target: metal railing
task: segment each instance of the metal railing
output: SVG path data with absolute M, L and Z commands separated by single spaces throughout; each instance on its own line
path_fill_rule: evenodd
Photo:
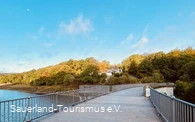
M 166 122 L 195 122 L 195 104 L 191 104 L 191 103 L 181 100 L 172 96 L 169 96 L 165 94 L 161 93 L 150 87 L 150 98 L 152 102 L 156 108 L 159 113 Z
M 168 83 L 148 83 L 147 85 L 152 87 L 153 88 L 159 87 L 163 87 L 170 86 L 168 87 L 173 86 L 174 86 L 174 83 L 166 82 Z
M 122 90 L 135 87 L 140 87 L 145 85 L 143 84 L 124 84 L 120 85 L 112 85 L 111 91 L 114 92 L 121 90 Z
M 33 120 L 37 119 L 52 113 L 58 112 L 60 108 L 59 105 L 61 106 L 68 107 L 85 101 L 91 99 L 95 98 L 108 93 L 107 91 L 107 87 L 95 86 L 94 87 L 82 89 L 77 90 L 60 92 L 43 95 L 39 95 L 31 97 L 25 98 L 16 99 L 3 101 L 0 101 L 0 122 L 29 122 Z
M 80 84 L 79 89 L 92 88 L 93 87 L 94 88 L 98 88 L 96 89 L 101 88 L 100 92 L 102 90 L 104 92 L 108 92 L 106 93 L 113 92 L 114 92 L 126 89 L 136 87 L 140 87 L 146 85 L 144 84 L 121 84 L 119 85 L 94 85 L 96 86 L 92 85 L 81 85 Z
M 89 90 L 90 89 L 96 91 L 105 93 L 109 93 L 110 91 L 110 87 L 112 86 L 106 85 L 80 85 L 79 88 L 81 90 L 86 90 L 84 89 Z

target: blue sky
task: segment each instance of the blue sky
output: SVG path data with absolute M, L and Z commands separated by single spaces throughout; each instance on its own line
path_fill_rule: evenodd
M 113 64 L 119 63 L 125 58 L 133 54 L 139 53 L 140 54 L 161 51 L 167 52 L 176 48 L 183 49 L 187 48 L 189 46 L 195 48 L 195 1 L 183 0 L 148 0 L 150 1 L 142 0 L 79 0 L 25 0 L 21 0 L 17 1 L 13 0 L 0 0 L 0 68 L 0 72 L 22 72 L 50 65 L 54 65 L 69 59 L 80 59 L 88 57 L 94 57 L 99 60 L 108 60 Z

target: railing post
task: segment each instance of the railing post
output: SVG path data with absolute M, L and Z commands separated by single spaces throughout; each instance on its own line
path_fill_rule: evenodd
M 174 96 L 171 97 L 172 101 L 172 122 L 175 122 L 175 103 Z
M 87 100 L 86 91 L 84 91 L 84 101 L 86 101 Z
M 31 118 L 30 117 L 31 113 L 28 112 L 28 110 L 27 110 L 28 114 L 27 112 L 28 115 L 28 121 L 26 122 L 31 122 Z M 28 107 L 32 107 L 30 105 L 30 97 L 28 97 Z
M 56 113 L 60 111 L 60 109 L 59 111 L 57 106 L 58 104 L 58 92 L 56 92 L 55 95 L 55 104 L 56 102 L 55 107 L 57 109 L 53 112 Z
M 57 109 L 58 101 L 58 91 L 56 94 L 56 107 Z
M 74 89 L 73 92 L 73 106 L 74 104 L 74 100 L 75 102 L 74 97 Z
M 160 92 L 158 92 L 159 98 L 158 103 L 159 101 L 159 105 L 158 108 L 159 106 L 159 111 L 161 111 L 161 104 L 160 99 L 161 101 L 161 96 Z

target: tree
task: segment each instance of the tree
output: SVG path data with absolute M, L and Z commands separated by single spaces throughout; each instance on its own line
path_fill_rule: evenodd
M 195 62 L 194 61 L 190 61 L 190 62 L 182 66 L 181 70 L 180 71 L 180 75 L 181 73 L 180 77 L 181 76 L 185 75 L 185 74 L 189 76 L 190 81 L 194 81 L 195 77 Z
M 152 71 L 154 70 L 151 60 L 150 62 L 147 58 L 143 60 L 138 67 L 139 71 L 139 76 L 143 77 L 147 76 L 152 75 Z
M 186 82 L 180 81 L 176 81 L 174 92 L 175 96 L 177 96 L 177 98 L 184 99 L 185 99 L 186 92 L 189 87 L 189 84 Z
M 102 84 L 105 83 L 107 76 L 105 73 L 102 73 L 99 77 L 100 84 L 101 82 Z
M 187 74 L 185 74 L 179 77 L 181 78 L 179 80 L 183 81 L 190 82 L 190 76 Z
M 97 65 L 98 63 L 98 62 L 95 58 L 91 57 L 90 58 L 86 58 L 87 63 L 90 64 Z
M 107 64 L 104 62 L 99 62 L 98 65 L 100 72 L 105 72 L 107 69 Z
M 65 74 L 64 77 L 63 82 L 64 84 L 68 84 L 73 83 L 73 82 L 75 79 L 75 77 L 71 74 Z
M 191 83 L 186 91 L 184 98 L 184 100 L 185 100 L 191 103 L 195 104 L 195 83 Z
M 116 85 L 121 83 L 118 77 L 112 76 L 108 79 L 108 80 L 106 84 L 109 85 Z
M 91 64 L 89 65 L 88 65 L 86 69 L 80 74 L 81 81 L 84 83 L 94 83 L 98 82 L 98 77 L 99 69 L 97 65 Z
M 153 80 L 153 82 L 163 82 L 163 77 L 161 73 L 157 70 L 153 70 L 152 76 Z
M 137 73 L 138 67 L 135 61 L 132 61 L 132 62 L 129 67 L 128 69 L 128 73 L 132 75 L 136 75 Z
M 122 64 L 121 68 L 122 66 L 124 70 L 125 68 L 124 72 L 128 72 L 128 69 L 132 62 L 135 62 L 138 66 L 142 61 L 143 59 L 144 61 L 145 56 L 144 55 L 134 54 L 136 55 L 131 55 L 131 56 L 127 58 L 122 61 Z

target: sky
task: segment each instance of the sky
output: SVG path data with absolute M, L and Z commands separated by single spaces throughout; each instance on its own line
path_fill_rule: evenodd
M 100 61 L 103 60 L 107 60 L 114 64 L 120 63 L 126 58 L 133 54 L 141 54 L 164 51 L 165 53 L 174 49 L 184 49 L 190 46 L 195 48 L 195 0 L 139 0 L 57 0 L 0 0 L 0 72 L 22 72 L 43 67 L 50 65 L 55 65 L 61 62 L 71 59 L 83 59 L 89 57 L 93 57 Z

